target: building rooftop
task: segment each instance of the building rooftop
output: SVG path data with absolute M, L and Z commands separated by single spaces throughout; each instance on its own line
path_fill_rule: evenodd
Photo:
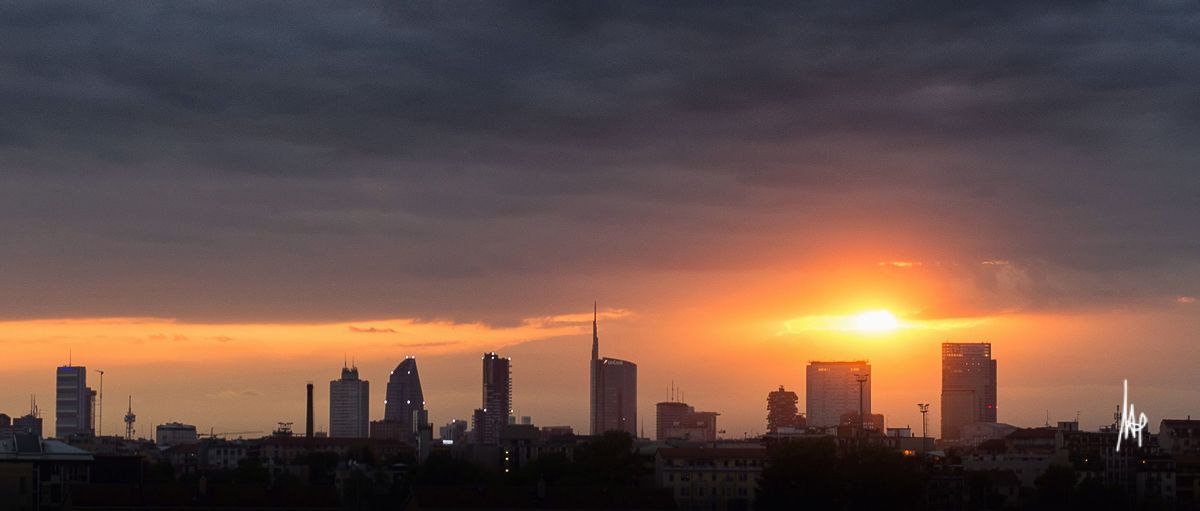
M 92 454 L 86 451 L 57 440 L 46 440 L 32 434 L 11 434 L 0 438 L 0 461 L 52 460 L 69 461 L 89 461 L 93 459 Z

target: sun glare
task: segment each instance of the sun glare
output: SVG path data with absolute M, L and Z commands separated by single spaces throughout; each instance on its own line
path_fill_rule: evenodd
M 893 314 L 885 310 L 876 310 L 861 313 L 854 317 L 854 329 L 861 332 L 874 333 L 890 332 L 896 330 L 899 326 L 899 321 Z

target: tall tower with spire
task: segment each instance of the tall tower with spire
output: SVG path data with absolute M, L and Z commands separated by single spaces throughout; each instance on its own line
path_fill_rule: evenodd
M 601 433 L 598 423 L 599 414 L 597 408 L 599 401 L 597 394 L 598 389 L 597 380 L 599 370 L 598 331 L 597 323 L 598 315 L 597 303 L 594 301 L 593 314 L 593 329 L 590 368 L 590 434 L 595 435 Z
M 590 431 L 591 435 L 599 435 L 609 431 L 624 431 L 635 437 L 637 436 L 637 364 L 624 360 L 600 357 L 598 343 L 598 307 L 594 302 L 593 313 L 593 328 L 591 362 Z

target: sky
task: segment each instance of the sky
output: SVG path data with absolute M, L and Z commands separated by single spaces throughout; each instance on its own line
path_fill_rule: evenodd
M 386 374 L 407 355 L 417 356 L 431 419 L 439 425 L 480 407 L 479 354 L 492 350 L 513 358 L 514 408 L 540 425 L 586 426 L 592 303 L 599 302 L 601 353 L 639 365 L 639 419 L 653 432 L 653 406 L 673 382 L 698 409 L 717 411 L 725 437 L 751 435 L 765 428 L 766 394 L 781 384 L 804 395 L 804 365 L 810 360 L 870 360 L 874 405 L 891 426 L 920 425 L 916 402 L 931 402 L 930 433 L 938 431 L 941 341 L 987 341 L 999 363 L 999 421 L 1028 426 L 1079 417 L 1086 429 L 1110 423 L 1127 378 L 1131 399 L 1152 421 L 1200 413 L 1200 303 L 1200 65 L 1200 7 L 1187 2 L 946 2 L 736 3 L 691 2 L 58 3 L 0 4 L 0 346 L 0 412 L 21 415 L 35 393 L 45 418 L 53 417 L 54 367 L 69 362 L 105 371 L 104 431 L 116 432 L 130 396 L 141 433 L 173 419 L 214 431 L 269 431 L 278 422 L 304 423 L 304 383 L 316 382 L 318 426 L 327 424 L 327 386 L 348 358 L 372 384 L 372 418 L 382 418 Z M 897 331 L 872 333 L 842 329 L 845 317 L 885 309 L 901 321 Z

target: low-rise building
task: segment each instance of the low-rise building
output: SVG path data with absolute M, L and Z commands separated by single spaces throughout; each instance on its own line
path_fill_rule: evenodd
M 661 448 L 656 451 L 655 476 L 658 487 L 669 489 L 680 509 L 703 509 L 717 511 L 753 509 L 763 466 L 768 456 L 766 448 L 758 447 L 740 447 L 736 448 Z
M 236 469 L 242 461 L 248 457 L 248 450 L 244 441 L 228 441 L 217 439 L 202 441 L 199 450 L 199 465 L 206 469 Z
M 1188 420 L 1161 420 L 1159 429 L 1158 440 L 1160 448 L 1166 453 L 1174 456 L 1181 455 L 1200 455 L 1200 420 Z
M 157 444 L 160 449 L 167 449 L 174 446 L 198 443 L 199 440 L 196 426 L 177 422 L 171 422 L 156 426 L 156 434 L 155 439 Z
M 0 438 L 0 503 L 4 509 L 16 511 L 32 511 L 40 509 L 60 507 L 70 499 L 70 492 L 74 486 L 88 483 L 90 478 L 90 464 L 94 459 L 92 454 L 56 440 L 47 440 L 31 434 L 10 434 Z

